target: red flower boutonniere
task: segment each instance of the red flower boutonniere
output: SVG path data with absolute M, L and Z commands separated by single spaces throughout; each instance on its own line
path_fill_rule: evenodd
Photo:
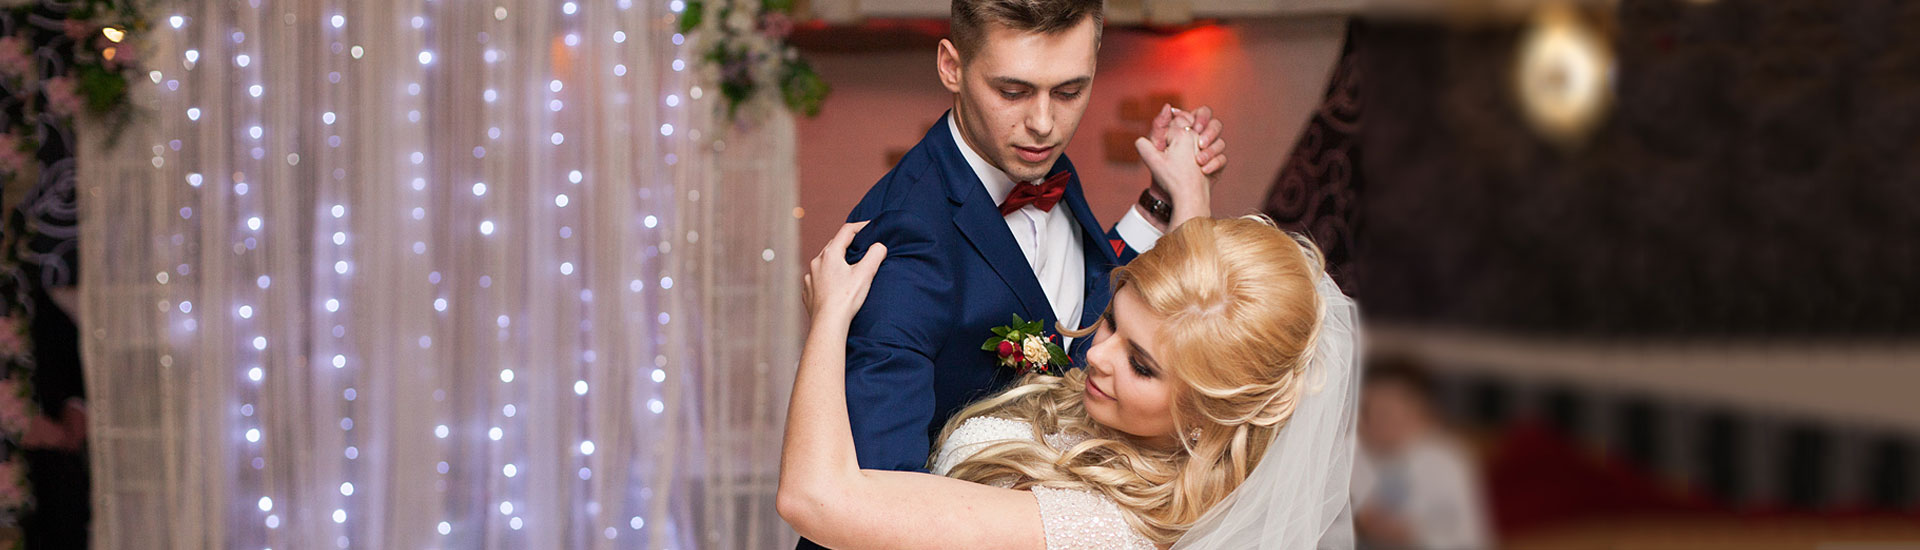
M 1068 354 L 1056 343 L 1058 334 L 1046 335 L 1042 321 L 1025 321 L 1018 314 L 1014 314 L 1010 325 L 991 328 L 994 335 L 983 344 L 982 351 L 996 351 L 999 365 L 1013 368 L 1022 375 L 1033 373 L 1060 376 L 1069 364 Z

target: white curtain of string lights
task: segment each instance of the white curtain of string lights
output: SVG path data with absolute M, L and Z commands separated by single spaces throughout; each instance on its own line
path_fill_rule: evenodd
M 679 0 L 244 0 L 157 4 L 144 53 L 150 79 L 136 84 L 145 116 L 113 146 L 91 139 L 81 149 L 84 347 L 93 414 L 96 548 L 766 548 L 792 544 L 772 509 L 781 415 L 799 335 L 792 119 L 780 114 L 749 125 L 715 121 L 714 96 L 698 86 L 694 39 L 676 33 Z

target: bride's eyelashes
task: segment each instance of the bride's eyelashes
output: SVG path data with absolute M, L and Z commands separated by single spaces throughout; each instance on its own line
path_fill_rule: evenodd
M 1130 355 L 1128 360 L 1136 375 L 1146 378 L 1152 378 L 1156 377 L 1157 373 Z
M 1136 344 L 1127 341 L 1127 359 L 1129 366 L 1136 375 L 1146 378 L 1156 378 L 1157 370 L 1141 361 L 1138 357 L 1143 353 Z M 1109 310 L 1103 314 L 1102 319 L 1110 333 L 1109 337 L 1118 334 L 1118 326 L 1113 313 Z

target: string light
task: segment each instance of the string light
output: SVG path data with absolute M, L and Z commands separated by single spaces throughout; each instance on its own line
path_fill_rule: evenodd
M 469 46 L 456 47 L 444 33 L 438 37 L 425 32 L 434 25 L 428 14 L 380 14 L 369 28 L 412 28 L 417 34 L 373 45 L 353 44 L 344 31 L 351 15 L 364 16 L 345 4 L 320 11 L 321 19 L 306 19 L 301 33 L 321 32 L 313 72 L 298 82 L 314 82 L 316 90 L 302 90 L 298 100 L 312 110 L 297 115 L 289 123 L 267 113 L 264 101 L 239 101 L 208 108 L 217 110 L 207 119 L 224 125 L 234 126 L 200 134 L 225 136 L 224 139 L 238 143 L 221 150 L 232 151 L 225 155 L 194 154 L 184 158 L 155 149 L 154 167 L 173 171 L 166 180 L 172 186 L 184 181 L 188 187 L 176 188 L 196 203 L 169 205 L 165 212 L 179 212 L 177 223 L 204 224 L 206 235 L 231 235 L 232 241 L 213 243 L 212 249 L 223 251 L 230 247 L 236 255 L 250 257 L 230 264 L 237 272 L 225 272 L 215 265 L 202 266 L 201 271 L 222 273 L 221 277 L 246 282 L 251 277 L 251 288 L 243 283 L 220 291 L 233 293 L 215 301 L 188 292 L 207 292 L 201 281 L 189 277 L 192 262 L 180 263 L 175 273 L 160 271 L 154 277 L 169 292 L 163 305 L 178 329 L 192 331 L 197 325 L 194 308 L 214 310 L 211 316 L 232 325 L 208 325 L 233 330 L 240 344 L 224 368 L 235 368 L 248 382 L 236 397 L 242 413 L 236 427 L 245 443 L 245 461 L 253 467 L 237 484 L 243 495 L 257 496 L 256 505 L 266 517 L 254 519 L 275 530 L 285 522 L 294 530 L 288 532 L 314 533 L 312 525 L 294 525 L 298 521 L 318 520 L 309 515 L 283 517 L 273 512 L 292 508 L 331 510 L 333 539 L 343 549 L 353 542 L 346 534 L 363 529 L 347 522 L 360 517 L 354 499 L 368 489 L 355 476 L 362 471 L 332 459 L 336 464 L 321 463 L 322 487 L 338 487 L 338 497 L 302 489 L 300 503 L 274 502 L 267 494 L 288 494 L 287 480 L 296 478 L 281 470 L 288 461 L 266 461 L 268 448 L 282 445 L 261 445 L 269 437 L 281 442 L 281 429 L 265 419 L 289 405 L 262 389 L 269 370 L 308 366 L 331 366 L 312 380 L 324 394 L 331 383 L 342 401 L 333 402 L 332 409 L 316 409 L 318 419 L 338 419 L 341 455 L 347 462 L 359 459 L 358 438 L 352 430 L 360 422 L 374 420 L 358 416 L 361 394 L 356 390 L 361 371 L 399 359 L 441 360 L 429 351 L 405 351 L 400 358 L 377 354 L 381 348 L 361 348 L 359 330 L 347 331 L 362 312 L 374 309 L 350 302 L 362 295 L 351 290 L 357 286 L 348 278 L 355 275 L 358 261 L 373 262 L 365 274 L 383 278 L 394 271 L 393 253 L 408 251 L 423 256 L 432 247 L 435 257 L 405 256 L 399 266 L 427 270 L 438 257 L 466 253 L 463 242 L 488 247 L 487 255 L 515 252 L 509 248 L 525 246 L 535 236 L 558 244 L 551 254 L 540 258 L 539 276 L 551 281 L 556 269 L 566 286 L 557 291 L 579 296 L 579 301 L 563 300 L 564 315 L 578 315 L 577 361 L 552 374 L 576 379 L 571 387 L 578 400 L 599 396 L 590 392 L 604 366 L 590 369 L 600 354 L 591 348 L 610 344 L 594 342 L 594 281 L 628 279 L 628 290 L 641 294 L 647 282 L 657 280 L 657 290 L 671 290 L 674 280 L 657 267 L 667 263 L 658 257 L 672 251 L 664 235 L 650 234 L 675 227 L 671 212 L 631 211 L 644 220 L 640 227 L 624 226 L 623 231 L 640 231 L 646 241 L 662 243 L 634 251 L 638 267 L 611 264 L 583 254 L 588 238 L 573 238 L 577 228 L 583 237 L 600 238 L 587 229 L 598 226 L 585 217 L 598 215 L 607 191 L 585 185 L 583 169 L 604 169 L 589 162 L 581 148 L 569 147 L 566 134 L 599 136 L 597 126 L 582 126 L 584 118 L 596 115 L 597 102 L 588 99 L 562 96 L 571 87 L 601 94 L 594 81 L 571 81 L 580 71 L 568 71 L 557 62 L 548 77 L 525 83 L 512 71 L 495 72 L 487 65 L 481 98 L 486 102 L 479 127 L 484 127 L 488 145 L 435 146 L 429 150 L 398 149 L 404 164 L 390 156 L 373 164 L 400 166 L 391 174 L 368 174 L 354 167 L 356 153 L 370 145 L 351 142 L 371 129 L 395 128 L 402 133 L 389 141 L 402 146 L 424 142 L 427 130 L 422 126 L 441 111 L 427 111 L 426 96 L 442 87 L 423 86 L 421 80 L 437 72 L 437 64 L 472 61 Z M 163 20 L 180 52 L 178 67 L 167 62 L 146 75 L 164 92 L 185 92 L 161 96 L 163 126 L 180 132 L 195 128 L 207 113 L 185 102 L 191 97 L 232 97 L 238 93 L 252 99 L 264 99 L 267 85 L 272 84 L 278 97 L 291 90 L 284 85 L 293 81 L 267 77 L 267 70 L 286 65 L 277 50 L 248 43 L 249 33 L 267 37 L 264 22 L 296 24 L 296 19 L 276 13 L 269 17 L 236 17 L 238 28 L 206 28 L 206 33 L 183 29 L 191 23 L 197 26 L 202 22 L 178 13 Z M 570 17 L 552 18 L 544 12 L 539 19 L 554 22 L 548 32 L 528 41 L 542 49 L 527 49 L 527 44 L 500 44 L 498 37 L 523 35 L 501 32 L 517 26 L 502 24 L 478 32 L 481 56 L 488 64 L 509 56 L 511 52 L 546 52 L 545 46 L 556 39 L 570 48 L 580 49 L 553 53 L 595 60 L 585 71 L 605 71 L 611 66 L 615 76 L 626 76 L 630 66 L 623 61 L 651 59 L 644 49 L 660 44 L 662 36 L 638 30 L 630 34 L 621 27 L 628 16 L 597 18 L 606 5 L 568 1 L 560 4 L 560 13 Z M 431 270 L 427 281 L 433 285 L 431 300 L 413 298 L 401 303 L 397 335 L 417 342 L 421 350 L 430 350 L 437 326 L 425 323 L 450 323 L 448 327 L 468 327 L 448 314 L 453 299 L 464 300 L 461 319 L 494 315 L 502 342 L 525 337 L 511 330 L 511 316 L 525 315 L 513 302 L 501 302 L 470 286 L 477 278 L 480 290 L 491 288 L 492 276 L 471 271 L 445 272 L 453 281 L 446 281 L 441 270 Z M 463 443 L 447 440 L 472 438 L 483 432 L 489 440 L 501 443 L 494 464 L 506 478 L 532 473 L 517 462 L 524 461 L 528 439 L 520 436 L 523 429 L 541 429 L 511 423 L 547 415 L 548 409 L 526 409 L 517 402 L 530 398 L 526 391 L 551 391 L 540 384 L 517 383 L 515 369 L 499 363 L 499 396 L 490 402 L 501 407 L 501 423 L 486 425 L 484 420 L 439 417 L 431 425 L 435 443 L 444 453 Z M 679 33 L 668 34 L 676 48 L 671 67 L 675 72 L 658 92 L 660 103 L 636 102 L 638 106 L 652 105 L 655 112 L 633 120 L 652 121 L 637 128 L 644 135 L 645 130 L 657 124 L 658 136 L 649 136 L 665 146 L 662 157 L 672 164 L 680 147 L 699 138 L 686 114 L 657 107 L 676 108 L 688 100 L 699 100 L 698 87 L 690 89 L 673 83 L 692 78 L 681 48 L 687 40 Z M 464 169 L 493 161 L 487 158 L 491 152 L 496 158 L 504 147 L 495 143 L 519 144 L 544 138 L 554 148 L 540 154 L 550 154 L 551 164 L 536 165 L 552 171 L 533 178 L 516 178 L 508 182 L 496 175 L 492 186 L 470 180 L 474 200 L 441 207 L 428 202 L 434 197 L 458 190 Z M 325 183 L 317 191 L 321 206 L 317 213 L 313 210 L 283 215 L 283 210 L 267 207 L 284 193 L 285 166 L 300 166 L 297 173 L 310 174 Z M 383 89 L 380 97 L 399 100 L 391 111 L 354 110 L 346 106 L 368 87 L 347 81 L 369 73 L 353 73 L 354 67 L 388 72 L 377 77 L 394 77 L 404 86 Z M 294 308 L 317 318 L 308 327 L 290 329 L 284 322 L 252 321 L 256 314 L 278 313 L 276 300 L 291 297 L 269 294 L 286 290 L 320 297 L 322 306 L 319 310 L 312 310 L 312 298 L 299 298 Z M 585 419 L 558 436 L 577 442 L 573 468 L 581 481 L 592 479 L 593 469 L 584 461 L 595 456 L 618 461 L 621 457 L 605 457 L 589 433 Z M 391 185 L 403 181 L 416 193 L 401 193 L 398 205 L 351 202 L 355 219 L 348 218 L 348 198 L 353 196 L 342 189 L 358 191 L 360 185 Z M 520 530 L 548 514 L 546 510 L 514 509 L 512 501 L 527 498 L 512 486 L 501 490 L 502 518 L 509 529 Z M 278 259 L 288 245 L 309 247 L 316 272 L 287 270 L 279 262 L 267 262 L 251 255 L 265 250 Z M 489 211 L 491 198 L 550 197 L 554 210 L 532 204 L 539 213 L 531 218 L 519 217 L 519 212 Z M 398 225 L 398 232 L 409 233 L 391 240 L 386 235 L 353 235 L 354 227 L 396 227 L 388 219 L 410 216 L 412 222 Z M 451 536 L 456 522 L 463 530 L 482 528 L 471 524 L 473 518 L 446 516 L 430 520 L 439 535 Z M 609 539 L 618 535 L 618 518 L 599 517 L 598 503 L 588 503 L 592 528 L 600 528 Z M 194 71 L 203 56 L 213 61 L 220 78 L 188 78 L 176 71 Z M 427 194 L 428 154 L 436 154 L 431 170 L 454 170 L 454 175 L 433 181 L 441 188 Z M 436 237 L 435 228 L 475 222 L 480 235 L 455 231 L 456 235 Z M 419 396 L 366 393 L 373 411 L 391 408 L 379 399 L 411 399 Z M 654 367 L 640 367 L 656 384 L 666 379 L 664 356 L 657 356 Z M 665 393 L 643 395 L 646 409 L 654 414 L 664 414 Z M 206 246 L 205 243 L 189 243 L 195 233 L 172 239 L 183 255 L 190 245 Z M 512 13 L 503 5 L 490 10 L 495 22 L 505 22 Z M 674 14 L 687 9 L 684 0 L 660 0 Z M 447 402 L 444 382 L 432 388 L 434 403 Z M 487 464 L 462 464 L 461 472 L 488 473 Z M 453 475 L 449 460 L 434 460 L 439 475 Z M 109 41 L 118 42 L 125 36 L 118 28 L 101 31 Z M 664 307 L 655 308 L 655 318 L 663 325 L 673 317 Z M 640 516 L 630 516 L 629 528 L 641 530 L 646 521 Z M 536 121 L 524 123 L 527 105 L 535 106 Z M 181 139 L 166 142 L 172 153 L 183 150 Z M 205 144 L 188 139 L 184 150 L 193 151 Z M 237 544 L 253 549 L 266 545 L 240 539 Z M 630 135 L 633 129 L 614 125 L 615 135 Z M 617 0 L 616 5 L 626 11 L 633 4 L 632 0 Z M 196 86 L 220 86 L 218 96 Z M 516 290 L 526 275 L 520 270 L 513 280 Z M 528 376 L 543 377 L 550 374 L 545 366 Z M 499 525 L 487 519 L 486 532 L 496 532 Z M 640 188 L 641 205 L 653 189 Z M 301 370 L 296 376 L 302 380 L 317 374 Z M 435 208 L 433 224 L 425 219 L 429 208 Z M 615 104 L 626 101 L 622 92 L 615 92 Z M 217 59 L 229 58 L 231 66 L 218 66 Z M 418 284 L 415 273 L 407 273 L 404 279 Z M 625 176 L 607 181 L 624 186 Z M 171 355 L 162 359 L 162 366 L 172 365 Z M 479 299 L 468 300 L 472 292 L 481 292 Z M 651 63 L 635 66 L 657 71 Z M 383 280 L 361 281 L 375 285 L 387 283 Z M 447 478 L 436 481 L 444 492 Z M 537 9 L 553 9 L 552 4 L 538 5 Z M 274 278 L 282 278 L 282 285 L 274 287 Z M 464 160 L 469 149 L 475 161 Z M 376 206 L 374 210 L 359 210 L 364 205 Z M 204 204 L 223 204 L 218 210 Z M 605 302 L 625 307 L 623 301 Z M 424 525 L 401 527 L 420 530 Z M 626 356 L 610 352 L 608 358 Z M 468 139 L 483 139 L 470 133 Z M 564 174 L 565 184 L 555 174 Z

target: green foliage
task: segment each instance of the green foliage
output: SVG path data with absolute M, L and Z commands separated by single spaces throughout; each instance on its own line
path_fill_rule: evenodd
M 718 71 L 716 85 L 725 104 L 727 119 L 736 119 L 744 105 L 766 91 L 793 112 L 808 116 L 818 115 L 831 88 L 785 39 L 792 28 L 791 14 L 796 8 L 795 0 L 688 0 L 676 23 L 680 32 L 696 39 L 703 49 L 699 60 Z
M 701 25 L 705 16 L 705 9 L 703 0 L 688 0 L 678 19 L 678 32 L 685 34 L 690 33 Z
M 796 60 L 785 63 L 785 70 L 781 80 L 781 87 L 783 98 L 787 106 L 794 111 L 812 117 L 818 114 L 831 88 L 809 64 Z
M 128 100 L 128 80 L 122 73 L 110 71 L 100 65 L 86 64 L 79 67 L 78 84 L 78 91 L 88 112 L 99 115 L 109 114 L 125 106 Z

